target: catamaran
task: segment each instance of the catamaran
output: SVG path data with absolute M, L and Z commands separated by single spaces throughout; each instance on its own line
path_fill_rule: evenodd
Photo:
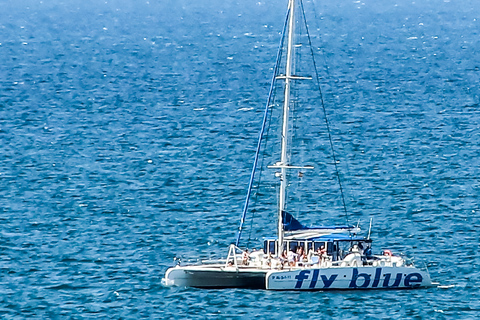
M 402 289 L 428 287 L 432 284 L 428 270 L 415 266 L 410 260 L 386 250 L 379 254 L 373 254 L 370 236 L 371 224 L 367 236 L 361 236 L 360 227 L 348 225 L 313 227 L 305 226 L 286 210 L 287 194 L 289 172 L 293 170 L 312 170 L 313 166 L 292 164 L 289 156 L 291 127 L 289 122 L 292 105 L 292 89 L 297 81 L 312 81 L 313 77 L 299 76 L 295 74 L 295 54 L 298 47 L 295 36 L 295 24 L 305 17 L 302 1 L 288 0 L 288 8 L 266 106 L 246 198 L 235 244 L 230 245 L 226 258 L 219 261 L 204 261 L 195 264 L 177 265 L 168 269 L 163 280 L 164 285 L 204 288 L 244 288 L 278 290 L 380 289 Z M 262 250 L 251 252 L 239 248 L 240 241 L 259 160 L 259 154 L 264 137 L 266 120 L 271 108 L 272 93 L 278 81 L 283 81 L 283 100 L 281 114 L 279 153 L 280 159 L 268 168 L 275 170 L 275 176 L 279 178 L 276 217 L 276 237 L 265 238 Z M 314 62 L 316 78 L 319 87 L 319 76 Z M 304 24 L 308 35 L 308 25 Z M 330 143 L 333 151 L 333 144 L 330 138 Z M 297 10 L 300 18 L 296 19 Z M 343 204 L 346 204 L 342 193 Z M 281 58 L 285 50 L 286 56 Z M 335 166 L 337 162 L 334 157 Z M 323 97 L 321 103 L 323 107 Z

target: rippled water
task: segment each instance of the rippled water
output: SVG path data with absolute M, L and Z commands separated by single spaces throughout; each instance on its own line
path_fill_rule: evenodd
M 0 273 L 0 315 L 4 318 L 230 318 L 292 318 L 475 319 L 480 316 L 479 273 L 479 134 L 480 2 L 472 0 L 371 1 L 327 1 L 305 2 L 315 45 L 323 48 L 318 57 L 329 67 L 322 71 L 324 92 L 351 218 L 366 227 L 371 216 L 374 220 L 373 238 L 377 249 L 390 248 L 427 261 L 433 279 L 450 288 L 407 291 L 349 292 L 277 292 L 242 290 L 202 290 L 187 288 L 162 288 L 161 279 L 175 256 L 196 257 L 222 254 L 235 237 L 279 36 L 287 1 L 101 1 L 6 1 L 0 12 L 0 122 L 1 155 L 0 170 Z M 330 190 L 318 180 L 318 197 L 303 199 L 321 214 L 303 217 L 308 223 L 338 221 L 338 208 L 322 204 L 322 196 Z M 255 219 L 256 228 L 268 231 L 273 218 Z

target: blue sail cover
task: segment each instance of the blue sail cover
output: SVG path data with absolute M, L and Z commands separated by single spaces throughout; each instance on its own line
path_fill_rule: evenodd
M 343 225 L 325 226 L 313 226 L 309 227 L 305 226 L 296 219 L 289 213 L 285 211 L 283 211 L 283 221 L 284 231 L 308 230 L 320 230 L 331 229 L 338 230 L 343 229 L 350 230 L 354 228 L 354 226 Z
M 283 211 L 283 221 L 284 231 L 293 231 L 297 230 L 310 229 L 303 225 L 297 220 L 289 213 L 285 211 Z

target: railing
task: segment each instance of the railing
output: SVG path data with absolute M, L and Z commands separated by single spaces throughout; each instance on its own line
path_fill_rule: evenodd
M 238 260 L 237 262 L 238 253 L 235 251 L 239 251 L 241 261 L 243 258 L 243 256 L 244 252 L 234 244 L 231 244 L 228 252 L 227 258 L 225 261 L 225 267 L 232 267 L 234 266 L 237 270 L 238 268 Z

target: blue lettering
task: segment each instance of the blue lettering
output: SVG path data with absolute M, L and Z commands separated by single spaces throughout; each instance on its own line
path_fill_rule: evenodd
M 376 268 L 374 280 L 372 284 L 372 288 L 374 288 L 378 287 L 378 285 L 380 281 L 382 269 L 380 268 Z
M 385 278 L 383 283 L 383 287 L 385 288 L 389 288 L 398 287 L 401 281 L 402 275 L 402 273 L 397 273 L 395 281 L 392 286 L 389 286 L 389 282 L 391 277 L 391 274 L 385 274 Z
M 295 288 L 297 289 L 301 288 L 302 284 L 303 284 L 303 280 L 307 279 L 309 274 L 310 274 L 310 270 L 301 270 L 299 274 L 295 276 L 295 279 L 297 279 L 297 282 Z
M 313 274 L 311 282 L 309 286 L 310 289 L 316 288 L 315 287 L 318 279 L 319 271 L 320 270 L 316 269 L 314 271 L 313 269 Z
M 370 283 L 371 277 L 369 274 L 363 273 L 358 274 L 358 270 L 359 269 L 355 268 L 353 269 L 353 273 L 351 281 L 349 285 L 350 288 L 358 288 L 356 287 L 364 288 L 368 287 L 368 286 Z M 364 279 L 364 281 L 362 285 L 358 286 L 357 283 L 357 279 L 361 277 L 365 278 Z
M 404 280 L 404 285 L 407 287 L 411 287 L 420 286 L 421 283 L 423 279 L 422 275 L 419 273 L 412 273 L 408 275 L 407 275 Z
M 321 275 L 321 276 L 324 286 L 323 288 L 329 288 L 333 282 L 334 282 L 338 275 L 334 274 L 335 275 L 331 275 L 329 279 L 324 275 Z

